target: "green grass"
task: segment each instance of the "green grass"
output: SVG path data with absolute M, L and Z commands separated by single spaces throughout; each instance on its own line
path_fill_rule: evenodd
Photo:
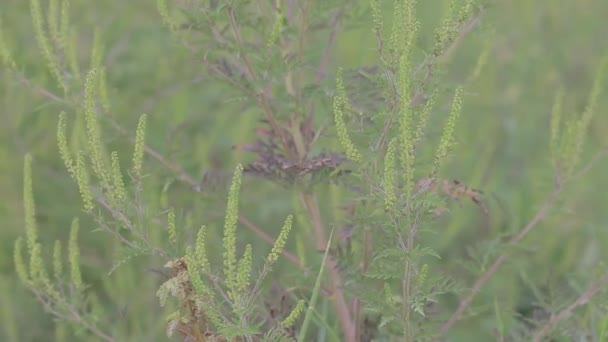
M 550 153 L 550 118 L 555 94 L 561 86 L 564 90 L 563 117 L 578 117 L 585 107 L 602 59 L 608 55 L 607 25 L 608 2 L 599 0 L 494 2 L 482 15 L 480 25 L 467 35 L 444 65 L 437 80 L 441 95 L 428 124 L 429 138 L 418 162 L 430 167 L 449 110 L 454 87 L 465 84 L 463 108 L 454 134 L 456 143 L 439 176 L 459 180 L 484 191 L 489 209 L 487 221 L 476 205 L 466 200 L 449 204 L 452 213 L 428 224 L 435 234 L 420 235 L 420 244 L 434 249 L 442 259 L 425 258 L 431 273 L 453 277 L 458 285 L 468 289 L 497 255 L 496 250 L 482 246 L 502 235 L 502 242 L 519 232 L 534 215 L 553 187 Z M 160 214 L 147 222 L 151 241 L 168 246 L 164 221 L 168 206 L 175 208 L 180 241 L 192 243 L 201 224 L 209 226 L 207 252 L 213 265 L 222 266 L 221 241 L 230 177 L 237 163 L 245 164 L 255 158 L 251 153 L 233 150 L 231 146 L 253 141 L 263 115 L 222 82 L 206 79 L 201 56 L 191 54 L 162 24 L 154 2 L 141 0 L 89 2 L 73 1 L 70 20 L 79 30 L 79 53 L 83 71 L 87 69 L 94 28 L 99 27 L 104 46 L 111 119 L 133 134 L 141 113 L 148 114 L 146 143 L 199 182 L 207 169 L 225 175 L 212 192 L 196 193 L 167 167 L 147 156 L 144 165 L 145 202 L 151 212 Z M 71 327 L 56 323 L 16 278 L 13 260 L 13 241 L 24 234 L 23 183 L 23 157 L 30 152 L 34 159 L 33 182 L 39 234 L 48 261 L 56 238 L 67 243 L 71 219 L 80 217 L 80 247 L 83 278 L 90 285 L 103 316 L 111 317 L 111 333 L 119 341 L 165 341 L 165 319 L 172 309 L 160 308 L 156 294 L 162 278 L 146 269 L 161 267 L 164 261 L 157 257 L 140 256 L 129 259 L 113 273 L 108 274 L 118 260 L 125 259 L 125 250 L 110 235 L 95 230 L 99 226 L 83 211 L 77 185 L 71 180 L 59 156 L 56 140 L 58 114 L 69 107 L 49 98 L 41 88 L 57 94 L 63 93 L 49 74 L 36 43 L 27 1 L 4 0 L 0 15 L 2 31 L 26 81 L 0 71 L 0 219 L 0 341 L 89 340 Z M 592 278 L 606 273 L 608 235 L 606 201 L 608 161 L 604 158 L 567 187 L 544 219 L 514 250 L 508 261 L 478 295 L 473 304 L 475 316 L 467 316 L 450 331 L 449 341 L 477 341 L 498 340 L 496 328 L 513 339 L 525 328 L 519 317 L 531 312 L 530 302 L 542 302 L 557 310 L 569 305 L 588 287 Z M 310 272 L 301 272 L 282 258 L 270 277 L 281 288 L 291 288 L 290 299 L 310 299 L 323 257 L 312 242 L 314 229 L 305 207 L 295 193 L 262 178 L 244 177 L 239 211 L 272 237 L 277 236 L 287 214 L 294 213 L 294 225 L 286 250 L 304 260 Z M 346 69 L 366 66 L 376 61 L 376 44 L 369 15 L 364 15 L 353 26 L 339 29 L 326 78 L 311 97 L 316 103 L 315 128 L 326 128 L 317 148 L 337 148 L 331 98 L 338 66 Z M 560 341 L 578 340 L 575 333 L 592 332 L 596 341 L 606 336 L 607 296 L 603 292 L 568 318 L 568 333 L 557 335 Z M 598 99 L 596 114 L 586 134 L 580 166 L 584 165 L 600 151 L 608 152 L 608 85 Z M 349 218 L 340 207 L 354 196 L 339 186 L 321 186 L 317 193 L 327 232 Z M 307 314 L 308 336 L 324 336 L 328 341 L 341 332 L 332 302 L 321 295 L 313 313 Z M 428 52 L 433 45 L 433 30 L 439 23 L 449 1 L 419 1 L 419 19 L 423 26 L 415 46 Z M 103 142 L 109 151 L 117 149 L 125 170 L 129 167 L 133 143 L 115 130 L 109 120 L 101 120 Z M 238 245 L 253 244 L 254 271 L 272 247 L 240 224 Z M 312 51 L 305 62 L 316 66 L 328 38 L 311 36 Z M 441 295 L 438 308 L 447 319 L 459 303 L 456 294 Z M 358 132 L 356 143 L 364 153 L 370 153 L 361 136 L 377 136 L 377 126 L 370 132 Z M 485 47 L 488 55 L 480 74 L 469 80 Z M 79 125 L 76 113 L 68 109 L 68 126 Z M 481 246 L 481 265 L 474 262 L 474 246 Z M 414 51 L 415 66 L 424 58 L 422 50 Z M 282 119 L 295 109 L 284 105 Z M 386 3 L 385 14 L 390 15 L 393 3 Z

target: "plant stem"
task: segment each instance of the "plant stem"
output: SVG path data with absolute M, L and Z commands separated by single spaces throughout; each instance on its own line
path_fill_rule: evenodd
M 344 341 L 351 342 L 356 341 L 355 334 L 355 327 L 347 304 L 344 295 L 342 288 L 342 278 L 337 270 L 336 263 L 332 257 L 328 256 L 326 264 L 328 272 L 330 276 L 330 289 L 335 299 L 334 304 L 341 325 Z M 317 250 L 323 250 L 327 245 L 327 241 L 325 235 L 325 229 L 322 220 L 317 200 L 315 195 L 300 192 L 299 195 L 305 206 L 311 218 L 314 229 Z
M 467 296 L 460 301 L 458 308 L 451 316 L 441 327 L 440 334 L 444 334 L 453 327 L 453 325 L 461 319 L 464 312 L 470 305 L 483 286 L 487 283 L 507 259 L 509 255 L 507 252 L 503 252 L 475 283 Z M 545 202 L 532 219 L 520 232 L 510 240 L 509 245 L 513 246 L 520 242 L 538 223 L 544 219 L 551 206 L 558 196 L 563 187 L 559 186 L 551 193 Z
M 596 156 L 591 160 L 577 173 L 570 176 L 565 180 L 557 182 L 553 191 L 547 198 L 544 203 L 533 218 L 522 230 L 509 241 L 509 246 L 514 246 L 521 242 L 537 224 L 545 218 L 550 208 L 562 191 L 565 185 L 573 180 L 581 177 L 589 171 L 595 163 L 605 156 L 605 152 L 596 153 Z M 508 258 L 509 254 L 505 252 L 500 255 L 488 269 L 475 283 L 467 296 L 461 300 L 458 308 L 445 323 L 441 326 L 440 335 L 444 335 L 461 319 L 464 312 L 470 305 L 483 286 L 486 284 Z
M 411 331 L 411 309 L 409 304 L 411 296 L 411 283 L 413 267 L 413 264 L 411 260 L 411 252 L 414 247 L 417 229 L 420 218 L 420 211 L 417 211 L 414 220 L 411 224 L 408 233 L 406 241 L 406 246 L 408 255 L 405 264 L 404 275 L 402 283 L 402 306 L 404 321 L 404 337 L 405 341 L 413 341 Z
M 598 281 L 593 284 L 571 304 L 556 315 L 551 316 L 550 320 L 540 329 L 537 332 L 534 336 L 533 341 L 536 342 L 540 342 L 545 335 L 558 323 L 563 320 L 569 315 L 578 307 L 587 304 L 590 299 L 601 290 L 605 287 L 604 286 L 608 281 L 608 273 L 605 273 Z

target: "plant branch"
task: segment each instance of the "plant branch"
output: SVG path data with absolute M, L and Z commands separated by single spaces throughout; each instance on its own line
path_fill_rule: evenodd
M 257 79 L 257 75 L 255 73 L 247 56 L 244 52 L 244 46 L 242 36 L 238 27 L 234 11 L 231 7 L 227 7 L 226 12 L 229 19 L 230 26 L 234 34 L 238 49 L 240 50 L 240 56 L 245 66 L 245 70 L 249 81 L 254 84 Z M 281 142 L 285 148 L 285 151 L 289 151 L 287 140 L 280 127 L 278 122 L 273 114 L 270 106 L 268 102 L 268 94 L 267 96 L 263 90 L 256 96 L 256 100 L 265 113 L 266 117 L 274 132 L 279 135 Z
M 545 218 L 552 205 L 556 201 L 566 184 L 575 179 L 580 177 L 590 170 L 595 163 L 604 156 L 604 152 L 599 152 L 582 170 L 565 181 L 561 183 L 557 184 L 555 188 L 535 215 L 522 230 L 509 241 L 509 246 L 515 246 L 524 239 L 535 226 Z M 448 331 L 461 319 L 464 312 L 470 305 L 479 292 L 509 257 L 508 252 L 503 252 L 485 272 L 481 276 L 475 283 L 467 296 L 461 300 L 457 309 L 445 323 L 441 327 L 440 332 L 443 336 Z
M 330 288 L 335 299 L 334 305 L 341 325 L 344 341 L 352 342 L 356 341 L 355 334 L 356 334 L 355 325 L 352 319 L 350 311 L 345 299 L 344 293 L 342 287 L 342 280 L 337 268 L 336 262 L 329 254 L 326 263 L 327 270 L 330 276 Z M 322 250 L 326 248 L 327 244 L 327 240 L 325 236 L 325 229 L 323 224 L 317 199 L 315 195 L 300 193 L 300 196 L 311 218 L 313 224 L 317 249 Z
M 604 285 L 608 282 L 608 273 L 605 273 L 599 280 L 588 287 L 586 291 L 582 294 L 571 304 L 556 315 L 552 316 L 546 324 L 540 329 L 536 333 L 533 338 L 533 342 L 540 342 L 545 335 L 558 323 L 563 320 L 572 313 L 575 309 L 579 307 L 587 304 L 591 298 L 601 290 L 604 289 Z
M 61 300 L 49 298 L 44 298 L 49 296 L 46 296 L 37 289 L 33 287 L 30 288 L 36 298 L 43 306 L 47 312 L 58 318 L 81 325 L 102 340 L 108 342 L 116 342 L 116 339 L 102 331 L 94 322 L 90 322 L 85 319 L 80 312 L 80 310 L 71 303 L 69 303 L 65 300 Z M 57 310 L 63 308 L 66 312 L 65 314 Z M 57 306 L 61 306 L 58 309 Z
M 427 57 L 423 62 L 419 64 L 414 73 L 415 76 L 422 68 L 426 68 L 426 71 L 420 82 L 416 90 L 410 99 L 410 107 L 414 108 L 425 103 L 426 99 L 424 95 L 424 91 L 434 74 L 437 63 L 446 59 L 453 53 L 462 42 L 468 33 L 470 33 L 479 22 L 484 11 L 480 10 L 474 15 L 470 17 L 468 21 L 461 26 L 457 36 L 452 42 L 448 48 L 444 50 L 442 54 L 434 53 Z M 393 118 L 389 118 L 386 123 L 376 146 L 376 151 L 384 151 L 387 140 L 386 138 L 393 124 Z
M 323 51 L 317 71 L 315 79 L 315 83 L 318 85 L 326 78 L 327 74 L 327 69 L 329 64 L 332 48 L 335 44 L 335 40 L 340 27 L 340 22 L 344 14 L 346 5 L 342 6 L 332 18 L 329 25 L 332 28 L 329 34 L 327 43 Z
M 68 105 L 73 106 L 73 102 L 60 96 L 59 96 L 52 92 L 44 88 L 34 84 L 29 80 L 21 73 L 15 72 L 17 80 L 26 86 L 30 88 L 36 92 L 48 98 L 53 101 Z
M 248 228 L 269 244 L 274 246 L 275 241 L 272 237 L 247 219 L 245 216 L 239 215 L 239 220 L 242 224 Z M 303 270 L 308 271 L 308 270 L 301 261 L 298 257 L 287 251 L 282 250 L 282 255 L 291 262 Z
M 508 258 L 507 252 L 505 252 L 500 255 L 488 269 L 475 283 L 467 296 L 461 300 L 457 309 L 452 315 L 441 327 L 441 334 L 444 334 L 453 327 L 453 325 L 461 319 L 464 312 L 470 305 L 483 286 L 486 284 Z M 520 241 L 543 219 L 544 219 L 551 206 L 561 191 L 561 187 L 553 191 L 539 210 L 529 223 L 515 236 L 510 240 L 509 245 L 511 246 L 515 245 Z
M 197 192 L 201 192 L 201 184 L 196 181 L 181 168 L 181 166 L 167 159 L 160 153 L 146 144 L 143 147 L 145 152 L 175 174 L 179 180 L 188 185 Z M 32 83 L 20 73 L 15 73 L 19 81 L 31 89 L 53 101 L 67 105 L 71 107 L 78 107 L 75 102 L 60 96 L 46 89 Z M 243 215 L 239 213 L 239 221 L 245 226 L 271 245 L 275 244 L 273 238 L 266 234 Z M 303 267 L 303 263 L 294 255 L 284 250 L 280 253 L 294 264 Z M 121 126 L 113 120 L 108 117 L 111 124 L 118 132 L 129 137 L 129 133 Z M 129 138 L 134 141 L 134 136 Z
M 593 296 L 603 289 L 608 281 L 608 273 L 605 273 L 599 280 L 588 287 L 586 291 L 582 294 L 572 303 L 567 307 L 561 311 L 556 315 L 551 316 L 548 322 L 540 329 L 536 333 L 533 338 L 533 342 L 540 342 L 545 335 L 558 323 L 563 320 L 573 312 L 577 308 L 581 306 L 586 305 Z
M 413 268 L 413 264 L 409 255 L 405 263 L 404 274 L 402 282 L 402 295 L 403 301 L 402 305 L 404 318 L 404 339 L 407 341 L 412 341 L 411 326 L 411 309 L 409 304 L 411 296 L 411 287 Z M 413 221 L 410 226 L 406 240 L 407 248 L 406 252 L 410 254 L 410 256 L 414 248 L 417 230 L 420 219 L 420 210 L 418 210 Z

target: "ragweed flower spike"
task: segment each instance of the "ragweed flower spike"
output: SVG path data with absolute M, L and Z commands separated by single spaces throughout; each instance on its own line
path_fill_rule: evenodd
M 342 69 L 339 69 L 336 81 L 336 94 L 334 97 L 333 109 L 337 132 L 339 142 L 345 150 L 346 156 L 353 161 L 361 161 L 361 155 L 350 139 L 344 118 L 344 110 L 350 107 L 342 79 Z

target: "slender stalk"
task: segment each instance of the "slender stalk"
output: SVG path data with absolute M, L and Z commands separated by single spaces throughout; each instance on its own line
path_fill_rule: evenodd
M 344 293 L 342 289 L 342 279 L 337 269 L 335 260 L 329 255 L 325 266 L 330 276 L 330 289 L 335 299 L 334 303 L 335 309 L 341 324 L 344 341 L 351 342 L 356 341 L 355 332 L 355 325 L 352 319 L 350 311 L 345 299 Z M 317 200 L 315 195 L 303 193 L 298 193 L 305 206 L 311 218 L 314 229 L 317 250 L 323 250 L 327 245 L 327 240 L 325 236 L 325 229 L 322 220 Z
M 419 84 L 410 99 L 410 106 L 413 108 L 420 106 L 426 102 L 424 91 L 427 86 L 434 75 L 436 66 L 440 61 L 440 59 L 446 59 L 461 45 L 464 39 L 480 21 L 480 19 L 484 12 L 483 9 L 472 16 L 461 28 L 457 36 L 447 49 L 440 55 L 432 54 L 423 61 L 415 70 L 414 75 L 424 68 L 427 68 L 424 76 L 420 79 Z M 374 149 L 377 151 L 384 151 L 386 147 L 388 133 L 389 133 L 394 122 L 391 117 L 385 124 L 382 132 Z
M 55 307 L 59 306 L 59 309 L 64 309 L 64 312 L 58 311 L 44 294 L 39 292 L 36 288 L 30 288 L 36 298 L 44 307 L 46 311 L 58 318 L 80 325 L 98 337 L 100 340 L 108 342 L 115 342 L 116 339 L 102 331 L 94 322 L 87 321 L 81 314 L 79 309 L 72 304 L 62 300 L 63 301 L 52 300 Z
M 144 151 L 150 156 L 155 159 L 177 176 L 179 180 L 188 185 L 195 191 L 201 191 L 200 183 L 196 181 L 181 168 L 181 166 L 167 159 L 161 154 L 147 145 L 144 145 Z M 274 245 L 274 239 L 257 226 L 243 215 L 239 213 L 239 222 L 252 231 L 262 239 L 271 245 Z M 302 262 L 294 255 L 284 250 L 280 253 L 291 262 L 302 268 L 303 266 Z M 111 121 L 114 128 L 121 133 L 128 136 L 128 132 L 117 123 L 113 121 Z M 133 136 L 131 139 L 134 140 Z
M 329 25 L 331 28 L 326 46 L 323 51 L 322 57 L 321 57 L 315 78 L 315 82 L 318 86 L 327 76 L 327 70 L 330 60 L 330 56 L 332 49 L 335 45 L 335 40 L 340 26 L 340 22 L 344 14 L 346 5 L 344 7 L 340 8 L 332 18 Z
M 168 169 L 174 173 L 180 181 L 189 185 L 194 191 L 201 191 L 201 187 L 200 183 L 196 181 L 181 168 L 181 166 L 166 158 L 159 152 L 147 145 L 144 145 L 144 152 L 154 159 L 155 159 Z M 74 107 L 79 105 L 75 102 L 60 96 L 46 89 L 32 83 L 19 72 L 16 75 L 21 82 L 35 91 L 53 101 Z M 265 241 L 272 245 L 275 241 L 271 237 L 240 213 L 239 216 L 239 221 L 245 226 L 251 230 Z M 291 262 L 303 268 L 303 265 L 297 257 L 287 251 L 283 250 L 281 254 Z M 124 128 L 114 121 L 107 117 L 114 128 L 123 135 L 128 136 L 129 134 Z M 133 142 L 135 137 L 130 137 Z
M 255 82 L 258 78 L 254 71 L 248 58 L 244 51 L 244 45 L 241 33 L 239 29 L 233 9 L 230 7 L 226 7 L 226 12 L 229 19 L 230 26 L 236 39 L 237 45 L 241 52 L 240 54 L 244 64 L 247 77 L 250 82 Z M 266 117 L 274 132 L 279 135 L 279 138 L 286 151 L 289 152 L 287 140 L 278 122 L 273 114 L 270 106 L 267 100 L 267 95 L 262 91 L 256 95 L 256 100 L 265 113 Z
M 402 295 L 403 301 L 402 306 L 404 321 L 404 335 L 405 341 L 413 341 L 411 330 L 411 309 L 410 305 L 411 291 L 411 287 L 413 272 L 413 264 L 409 256 L 405 264 L 404 275 L 402 282 Z M 414 248 L 417 230 L 420 219 L 420 211 L 417 211 L 413 222 L 411 223 L 406 241 L 407 252 L 410 253 Z
M 608 283 L 608 273 L 606 273 L 596 282 L 589 286 L 587 290 L 582 294 L 572 303 L 556 315 L 552 316 L 546 324 L 540 329 L 536 333 L 533 338 L 533 342 L 538 342 L 542 341 L 543 337 L 557 324 L 563 320 L 572 313 L 575 309 L 579 307 L 587 304 L 592 297 L 600 291 L 605 288 L 606 283 Z
M 557 182 L 555 188 L 535 215 L 522 230 L 509 241 L 509 246 L 514 246 L 521 242 L 537 224 L 545 218 L 553 203 L 557 200 L 565 185 L 575 179 L 578 179 L 590 170 L 594 164 L 605 156 L 605 152 L 598 152 L 589 163 L 577 173 L 571 176 L 567 180 Z M 505 252 L 500 255 L 488 269 L 475 283 L 467 296 L 461 300 L 457 309 L 445 323 L 441 326 L 440 335 L 444 335 L 461 319 L 464 312 L 471 304 L 474 299 L 480 291 L 508 258 L 509 254 Z
M 410 278 L 411 270 L 411 263 L 409 260 L 405 262 L 405 266 L 404 277 L 402 283 L 402 296 L 403 300 L 402 307 L 404 319 L 403 330 L 404 328 L 403 334 L 406 342 L 412 341 L 411 331 L 410 326 L 411 316 L 410 318 L 411 311 L 409 306 L 411 277 Z
M 461 300 L 457 309 L 445 323 L 441 327 L 440 334 L 445 334 L 449 330 L 461 319 L 464 312 L 471 304 L 473 300 L 481 290 L 508 258 L 509 254 L 505 252 L 500 255 L 488 269 L 475 283 L 467 296 Z M 558 196 L 562 189 L 562 187 L 558 187 L 551 193 L 545 202 L 532 219 L 520 232 L 510 240 L 509 245 L 513 246 L 520 242 L 537 224 L 545 218 L 551 206 Z

